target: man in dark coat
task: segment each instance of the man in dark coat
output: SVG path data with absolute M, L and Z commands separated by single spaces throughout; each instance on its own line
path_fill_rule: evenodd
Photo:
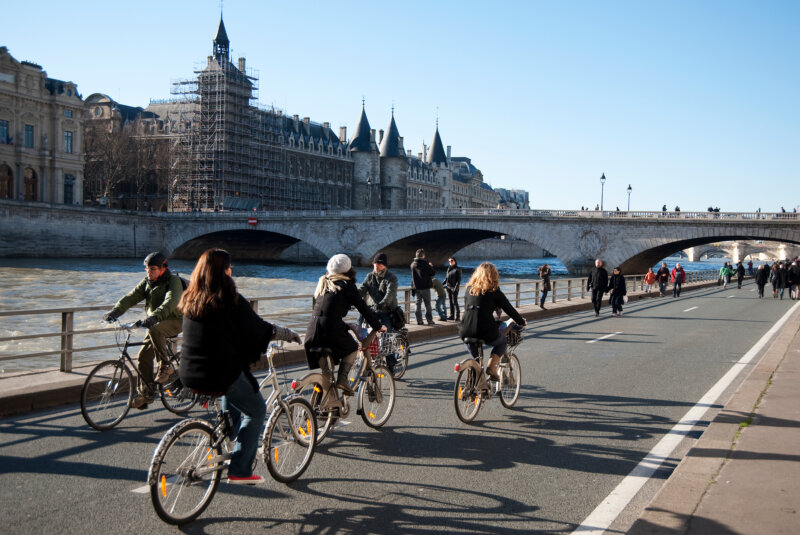
M 667 266 L 667 262 L 662 262 L 662 266 L 661 266 L 656 274 L 656 280 L 659 284 L 660 297 L 665 297 L 666 286 L 670 279 L 670 271 Z
M 410 266 L 412 278 L 412 290 L 416 295 L 416 320 L 418 325 L 423 325 L 422 318 L 422 304 L 424 303 L 426 311 L 426 319 L 428 325 L 434 325 L 431 306 L 431 298 L 432 278 L 435 274 L 435 270 L 432 264 L 425 259 L 425 252 L 423 248 L 416 251 L 416 257 Z
M 603 262 L 599 259 L 595 259 L 595 268 L 591 271 L 590 271 L 587 283 L 587 291 L 591 291 L 591 298 L 595 311 L 597 317 L 599 313 L 604 293 L 608 290 L 608 273 L 603 267 Z
M 738 289 L 741 289 L 744 276 L 745 276 L 745 269 L 741 261 L 737 263 L 736 271 L 737 277 Z

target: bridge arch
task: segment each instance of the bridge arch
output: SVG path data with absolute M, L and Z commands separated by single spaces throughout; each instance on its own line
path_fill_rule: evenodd
M 171 258 L 193 260 L 199 258 L 203 251 L 214 247 L 222 248 L 230 252 L 233 257 L 240 260 L 257 261 L 277 261 L 286 249 L 301 241 L 299 238 L 281 233 L 264 230 L 238 228 L 234 229 L 218 230 L 191 237 L 181 242 L 182 237 L 176 237 L 168 246 L 168 253 Z M 307 244 L 318 250 L 311 244 Z

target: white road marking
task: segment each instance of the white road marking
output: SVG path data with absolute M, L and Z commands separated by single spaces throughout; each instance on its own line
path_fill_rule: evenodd
M 148 493 L 150 488 L 149 485 L 144 485 L 146 486 L 139 487 L 132 490 L 131 492 L 136 493 L 143 494 Z
M 572 533 L 601 535 L 615 520 L 664 461 L 671 458 L 672 452 L 717 401 L 719 397 L 758 353 L 766 346 L 800 305 L 798 302 L 738 361 L 726 373 L 682 418 L 655 446 L 641 461 Z
M 731 298 L 736 297 L 734 295 L 731 295 L 727 296 L 727 298 Z
M 622 333 L 623 332 L 616 332 L 611 334 L 605 335 L 596 339 L 589 341 L 585 342 L 588 344 L 594 343 L 598 341 L 606 339 Z
M 683 311 L 686 312 L 691 311 L 700 307 L 696 306 L 695 306 L 690 308 L 689 308 Z

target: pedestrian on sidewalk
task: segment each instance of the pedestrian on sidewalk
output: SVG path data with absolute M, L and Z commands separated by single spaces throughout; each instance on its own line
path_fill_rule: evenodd
M 671 273 L 671 282 L 673 282 L 673 297 L 675 298 L 680 297 L 681 289 L 682 285 L 685 281 L 685 272 L 682 267 L 680 263 L 676 263 L 676 265 L 673 269 Z
M 783 298 L 784 292 L 788 285 L 788 270 L 784 262 L 780 262 L 777 269 L 776 274 L 777 283 L 778 295 L 781 301 Z
M 545 306 L 544 306 L 548 292 L 551 290 L 551 283 L 550 281 L 551 269 L 548 264 L 543 264 L 538 270 L 538 274 L 542 282 L 540 302 L 539 305 L 541 309 L 546 310 Z
M 670 271 L 667 266 L 667 262 L 662 262 L 661 266 L 656 274 L 656 278 L 659 284 L 660 297 L 664 297 L 666 293 L 666 287 L 669 281 L 670 277 Z
M 460 310 L 458 302 L 458 297 L 462 275 L 462 269 L 457 265 L 457 261 L 453 256 L 447 260 L 449 265 L 446 273 L 445 284 L 449 299 L 450 311 L 449 320 L 460 321 Z
M 422 306 L 425 305 L 425 314 L 428 325 L 434 325 L 431 306 L 431 297 L 432 279 L 435 274 L 435 269 L 431 263 L 425 259 L 425 249 L 418 249 L 414 259 L 410 266 L 412 278 L 412 291 L 416 296 L 416 308 L 415 312 L 417 324 L 423 326 L 422 315 Z
M 615 267 L 610 278 L 608 287 L 610 296 L 609 299 L 612 309 L 612 316 L 617 316 L 621 317 L 623 313 L 624 296 L 627 294 L 627 290 L 625 278 L 621 273 L 620 267 Z
M 590 271 L 587 282 L 587 291 L 591 291 L 591 300 L 594 307 L 596 318 L 599 314 L 603 297 L 608 288 L 608 274 L 605 268 L 603 268 L 603 261 L 599 258 L 595 260 L 595 267 Z
M 646 293 L 650 293 L 652 289 L 653 285 L 656 280 L 656 275 L 651 266 L 646 274 L 644 278 L 645 288 Z
M 733 271 L 731 267 L 727 261 L 726 261 L 720 270 L 719 276 L 723 283 L 723 289 L 727 289 L 727 286 L 730 281 Z
M 736 270 L 737 280 L 737 288 L 741 290 L 742 286 L 743 279 L 745 275 L 745 269 L 741 261 L 737 264 Z
M 758 298 L 763 298 L 764 292 L 764 288 L 769 279 L 769 268 L 767 264 L 763 264 L 758 267 L 755 276 L 755 281 L 757 285 L 758 293 Z
M 788 269 L 788 282 L 790 289 L 790 295 L 793 300 L 800 299 L 800 263 L 796 258 Z
M 778 262 L 774 262 L 770 269 L 770 274 L 769 281 L 772 286 L 773 299 L 778 297 L 778 286 L 779 282 L 778 271 Z
M 431 280 L 433 289 L 434 289 L 437 295 L 437 299 L 435 304 L 435 308 L 441 322 L 447 320 L 446 295 L 445 289 L 441 281 L 434 277 Z

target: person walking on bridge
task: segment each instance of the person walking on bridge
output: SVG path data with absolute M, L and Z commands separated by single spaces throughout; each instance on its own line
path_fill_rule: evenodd
M 591 291 L 591 298 L 594 308 L 596 317 L 599 316 L 603 296 L 608 290 L 608 274 L 605 268 L 603 268 L 603 263 L 601 259 L 595 259 L 595 267 L 590 271 L 587 282 L 587 291 Z
M 425 259 L 425 253 L 424 249 L 418 249 L 414 260 L 410 266 L 412 277 L 412 290 L 416 295 L 416 308 L 415 312 L 418 325 L 423 325 L 422 318 L 422 306 L 424 302 L 426 312 L 425 314 L 428 325 L 434 325 L 431 307 L 431 297 L 432 279 L 435 274 L 435 270 L 432 264 Z
M 612 316 L 617 316 L 621 317 L 623 314 L 624 297 L 627 293 L 627 288 L 625 278 L 621 273 L 620 267 L 615 267 L 610 278 L 608 287 L 610 295 L 609 300 L 612 307 Z
M 667 266 L 667 262 L 662 262 L 661 266 L 656 274 L 656 278 L 659 284 L 660 296 L 664 298 L 666 291 L 666 287 L 669 281 L 670 277 L 670 271 Z

